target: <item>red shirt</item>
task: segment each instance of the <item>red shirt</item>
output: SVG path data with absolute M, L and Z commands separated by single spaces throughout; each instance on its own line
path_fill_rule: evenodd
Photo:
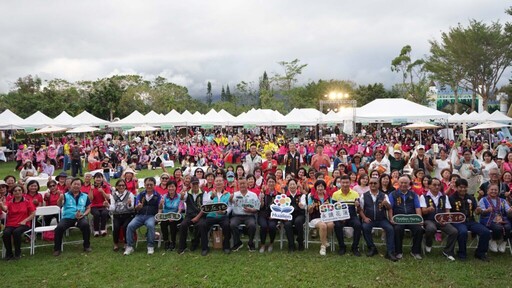
M 37 193 L 33 196 L 27 193 L 23 197 L 27 200 L 31 202 L 35 207 L 42 206 L 43 204 L 43 198 L 41 194 L 39 193 Z M 37 202 L 37 206 L 34 202 L 35 199 Z
M 85 185 L 82 185 L 80 190 L 82 193 L 89 194 L 91 188 L 91 184 L 87 185 L 83 184 Z M 62 192 L 61 190 L 61 193 L 64 193 L 68 191 Z M 60 192 L 60 189 L 59 190 Z
M 11 201 L 6 202 L 7 210 L 7 216 L 6 227 L 13 227 L 17 228 L 21 225 L 19 223 L 31 215 L 35 211 L 35 207 L 30 201 L 23 197 L 21 201 L 15 203 L 13 198 Z M 31 221 L 27 221 L 26 225 L 29 227 L 31 226 Z
M 138 183 L 136 180 L 132 180 L 130 181 L 126 181 L 126 189 L 132 193 L 134 195 L 138 194 L 137 193 L 137 189 Z
M 205 192 L 210 192 L 215 190 L 213 185 L 210 187 L 209 188 L 207 183 L 206 185 L 205 185 L 202 187 L 200 188 Z
M 44 197 L 45 203 L 46 206 L 50 206 L 57 205 L 57 201 L 62 194 L 58 191 L 55 193 L 47 192 Z
M 227 191 L 231 194 L 233 194 L 235 191 L 235 187 L 234 185 L 232 186 L 227 186 L 225 187 L 225 191 Z
M 157 186 L 155 186 L 154 190 L 159 194 L 163 196 L 164 196 L 168 193 L 168 189 L 166 188 L 164 188 L 159 185 Z
M 267 179 L 267 175 L 270 173 L 275 175 L 277 168 L 277 161 L 273 159 L 272 160 L 268 160 L 263 163 L 261 167 L 264 173 L 264 178 Z
M 257 187 L 253 187 L 255 188 L 248 188 L 248 191 L 254 192 L 259 198 L 260 192 L 261 194 L 261 189 Z
M 62 187 L 58 182 L 57 184 L 57 189 L 62 193 L 66 193 L 68 189 L 67 189 L 66 185 L 62 185 Z
M 91 202 L 91 208 L 95 207 L 99 208 L 104 207 L 103 203 L 105 202 L 103 201 L 109 201 L 109 198 L 105 199 L 102 194 L 97 187 L 93 187 L 92 191 L 91 191 L 93 194 L 93 199 Z M 109 185 L 103 184 L 103 187 L 102 187 L 104 191 L 107 195 L 111 193 Z

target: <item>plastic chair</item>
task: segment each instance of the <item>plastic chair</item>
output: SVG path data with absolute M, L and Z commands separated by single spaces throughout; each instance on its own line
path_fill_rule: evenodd
M 36 247 L 49 246 L 53 244 L 37 245 L 35 244 L 37 233 L 41 233 L 50 231 L 54 231 L 57 225 L 51 225 L 45 226 L 46 222 L 45 224 L 43 220 L 43 226 L 36 227 L 36 219 L 38 216 L 57 215 L 59 222 L 61 217 L 60 210 L 61 210 L 59 206 L 44 206 L 36 208 L 35 216 L 32 221 L 31 238 L 30 254 L 34 256 Z

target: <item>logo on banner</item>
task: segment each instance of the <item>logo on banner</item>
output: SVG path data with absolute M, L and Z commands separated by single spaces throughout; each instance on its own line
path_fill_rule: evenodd
M 346 220 L 350 218 L 350 214 L 349 212 L 348 205 L 345 203 L 336 202 L 338 203 L 330 204 L 324 204 L 319 207 L 320 208 L 320 212 L 321 220 L 324 222 L 328 222 Z
M 278 194 L 274 200 L 274 205 L 273 203 L 270 207 L 272 211 L 271 214 L 271 219 L 286 220 L 292 220 L 292 211 L 293 213 L 295 207 L 291 206 L 291 199 L 284 194 Z

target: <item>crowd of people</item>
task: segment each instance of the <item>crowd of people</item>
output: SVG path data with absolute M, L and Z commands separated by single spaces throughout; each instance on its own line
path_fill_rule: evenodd
M 442 254 L 451 261 L 467 259 L 468 231 L 479 236 L 474 257 L 488 262 L 488 252 L 505 253 L 511 236 L 512 202 L 512 154 L 509 140 L 499 133 L 473 134 L 463 141 L 458 129 L 451 140 L 431 131 L 423 131 L 420 144 L 418 134 L 406 133 L 395 127 L 364 127 L 354 138 L 332 130 L 320 137 L 311 131 L 291 134 L 271 128 L 252 131 L 219 130 L 211 133 L 200 129 L 187 131 L 181 135 L 174 132 L 158 132 L 128 140 L 122 135 L 104 134 L 81 140 L 66 136 L 60 139 L 26 140 L 19 144 L 15 155 L 17 176 L 7 175 L 0 183 L 0 206 L 4 223 L 3 242 L 7 252 L 6 259 L 19 259 L 23 233 L 30 230 L 31 224 L 47 225 L 53 220 L 50 215 L 32 222 L 37 207 L 44 205 L 62 206 L 62 215 L 54 234 L 54 256 L 60 255 L 62 242 L 66 229 L 75 226 L 82 230 L 84 251 L 91 252 L 90 236 L 103 237 L 107 235 L 107 222 L 112 218 L 114 251 L 123 250 L 125 255 L 133 254 L 139 226 L 147 226 L 147 254 L 154 254 L 156 226 L 160 226 L 165 249 L 183 253 L 200 248 L 203 256 L 210 252 L 209 237 L 212 226 L 220 226 L 223 252 L 229 253 L 242 249 L 241 232 L 248 234 L 247 250 L 271 253 L 280 224 L 285 231 L 289 252 L 305 250 L 305 226 L 320 243 L 320 254 L 325 256 L 330 245 L 328 238 L 334 233 L 338 243 L 337 254 L 347 254 L 345 239 L 352 236 L 350 251 L 354 256 L 360 256 L 361 235 L 368 248 L 366 255 L 370 257 L 378 254 L 373 232 L 374 228 L 381 228 L 386 248 L 385 257 L 394 262 L 404 257 L 403 242 L 405 230 L 410 230 L 412 238 L 411 257 L 422 260 L 422 244 L 428 255 L 435 243 L 445 239 Z M 271 205 L 280 193 L 289 196 L 293 207 L 292 220 L 278 220 L 271 217 Z M 322 221 L 320 206 L 329 203 L 348 204 L 350 219 L 337 221 Z M 461 223 L 441 223 L 435 220 L 438 213 L 462 212 L 467 218 Z M 422 217 L 422 223 L 405 225 L 394 223 L 393 216 L 401 214 L 415 214 Z M 139 187 L 137 172 L 146 169 L 162 169 L 160 178 L 145 177 L 143 187 Z M 213 203 L 225 203 L 228 209 L 206 213 L 200 207 Z M 172 213 L 183 215 L 179 220 L 155 221 L 156 213 Z M 49 177 L 47 192 L 42 193 L 39 183 L 30 177 L 38 176 Z M 86 162 L 89 172 L 83 172 L 82 161 Z M 187 243 L 188 233 L 192 233 L 191 242 Z M 89 221 L 92 216 L 92 232 Z

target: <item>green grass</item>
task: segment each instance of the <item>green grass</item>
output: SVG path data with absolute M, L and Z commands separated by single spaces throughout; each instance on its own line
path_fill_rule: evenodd
M 30 256 L 27 249 L 23 249 L 23 257 L 20 261 L 0 262 L 0 282 L 3 287 L 175 287 L 413 287 L 477 287 L 481 286 L 496 287 L 511 287 L 512 272 L 510 265 L 512 258 L 510 254 L 500 255 L 491 254 L 491 263 L 486 263 L 470 258 L 465 262 L 448 262 L 441 254 L 440 250 L 436 249 L 422 261 L 415 261 L 407 254 L 410 249 L 405 247 L 406 258 L 394 264 L 380 256 L 358 258 L 350 255 L 340 256 L 330 252 L 324 258 L 318 254 L 319 245 L 312 245 L 308 251 L 290 254 L 285 250 L 280 250 L 276 239 L 274 252 L 270 254 L 249 253 L 245 247 L 238 252 L 227 255 L 215 250 L 205 257 L 200 256 L 199 252 L 188 252 L 182 255 L 157 249 L 155 255 L 147 256 L 145 242 L 141 243 L 134 254 L 127 256 L 112 251 L 112 239 L 110 234 L 104 238 L 91 238 L 92 253 L 86 254 L 82 252 L 82 246 L 73 244 L 65 245 L 62 255 L 58 257 L 52 256 L 52 247 L 37 248 L 35 256 Z M 12 164 L 2 164 L 0 166 L 0 175 L 5 176 L 13 170 Z M 75 230 L 71 234 L 71 239 L 80 238 L 80 232 Z M 154 175 L 155 170 L 137 175 Z M 384 253 L 384 247 L 379 247 L 380 252 Z M 472 255 L 473 250 L 469 249 L 467 254 Z

